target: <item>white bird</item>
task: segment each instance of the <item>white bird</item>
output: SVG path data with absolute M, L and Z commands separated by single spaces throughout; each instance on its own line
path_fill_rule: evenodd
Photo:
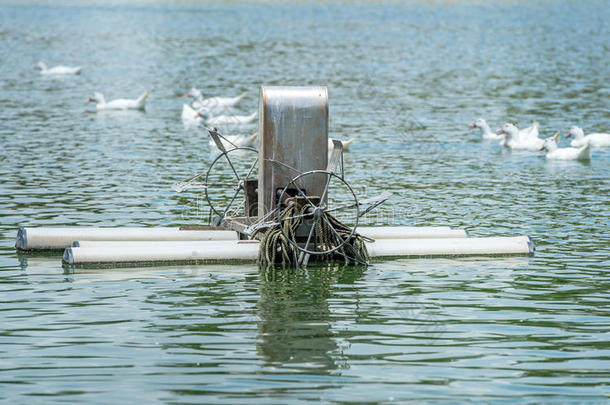
M 144 110 L 147 97 L 149 93 L 146 91 L 137 99 L 120 99 L 112 100 L 107 102 L 102 94 L 98 92 L 95 92 L 93 97 L 89 98 L 87 102 L 96 102 L 96 110 Z
M 239 103 L 247 95 L 247 91 L 235 97 L 215 97 L 204 99 L 201 91 L 195 88 L 191 88 L 184 96 L 187 97 L 192 97 L 195 99 L 192 104 L 192 107 L 197 110 L 201 110 L 203 109 L 211 112 L 225 109 L 233 107 Z
M 543 145 L 539 150 L 546 150 L 546 158 L 556 160 L 590 160 L 590 147 L 589 142 L 586 138 L 583 146 L 577 148 L 575 147 L 559 148 L 557 143 L 559 139 L 560 133 L 558 132 L 553 136 L 545 139 Z
M 494 133 L 490 128 L 484 118 L 480 118 L 473 122 L 468 125 L 471 128 L 479 128 L 483 139 L 489 139 L 494 140 L 499 139 L 503 139 L 502 135 Z
M 252 147 L 255 143 L 258 137 L 258 131 L 249 136 L 233 135 L 219 137 L 225 149 L 232 149 L 236 147 Z M 217 149 L 215 142 L 211 138 L 209 143 L 212 148 Z
M 491 130 L 485 119 L 480 118 L 475 121 L 469 124 L 469 128 L 479 128 L 483 139 L 487 139 L 494 140 L 503 138 L 503 136 L 495 133 Z M 518 131 L 520 139 L 533 138 L 537 138 L 539 134 L 539 124 L 535 121 L 531 126 L 524 129 Z
M 540 142 L 539 133 L 539 124 L 535 121 L 531 126 L 526 128 L 522 130 L 518 130 L 518 135 L 519 143 L 524 144 L 532 143 L 535 145 Z M 501 146 L 506 146 L 507 139 L 503 139 L 500 143 Z M 531 149 L 530 147 L 525 149 Z
M 538 138 L 539 136 L 539 124 L 538 122 L 534 122 L 531 126 L 521 130 L 519 130 L 519 135 L 521 139 L 532 138 Z
M 591 147 L 595 148 L 599 148 L 610 147 L 610 134 L 604 133 L 596 133 L 590 134 L 585 136 L 583 131 L 580 127 L 576 126 L 572 126 L 569 131 L 566 135 L 566 139 L 574 135 L 574 139 L 572 140 L 570 145 L 573 147 L 580 147 L 584 145 L 587 141 Z
M 544 140 L 533 136 L 529 136 L 521 137 L 517 127 L 509 123 L 505 123 L 496 133 L 501 134 L 506 138 L 501 143 L 502 145 L 513 149 L 517 149 L 533 151 L 538 151 L 544 145 Z
M 40 74 L 45 75 L 76 75 L 80 74 L 83 68 L 82 66 L 78 66 L 74 67 L 60 65 L 49 68 L 47 66 L 44 62 L 38 62 L 33 68 L 40 70 Z
M 187 104 L 183 104 L 183 106 L 181 116 L 182 120 L 185 125 L 199 125 L 202 121 L 203 120 L 199 113 L 188 105 Z
M 256 112 L 248 116 L 234 115 L 223 115 L 212 117 L 206 119 L 206 125 L 210 126 L 225 125 L 240 125 L 247 124 L 253 121 L 257 118 L 259 112 Z M 198 115 L 199 116 L 207 115 L 205 111 L 199 110 Z

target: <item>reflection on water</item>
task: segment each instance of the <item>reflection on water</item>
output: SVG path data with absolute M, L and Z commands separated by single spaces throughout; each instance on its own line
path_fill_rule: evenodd
M 610 29 L 605 0 L 515 2 L 453 2 L 272 4 L 175 2 L 65 2 L 61 7 L 21 2 L 0 7 L 0 401 L 13 402 L 175 403 L 362 402 L 607 402 L 610 264 L 610 150 L 595 150 L 589 163 L 547 161 L 542 154 L 508 151 L 468 130 L 467 123 L 484 116 L 494 130 L 508 120 L 523 128 L 538 120 L 543 138 L 578 124 L 587 132 L 609 132 L 608 95 Z M 233 113 L 244 115 L 256 110 L 259 85 L 328 85 L 331 137 L 356 140 L 345 155 L 346 179 L 361 199 L 391 190 L 395 198 L 362 219 L 365 224 L 447 225 L 466 228 L 473 236 L 530 234 L 537 246 L 534 258 L 475 258 L 378 261 L 367 268 L 312 268 L 300 272 L 266 271 L 250 265 L 63 270 L 58 255 L 16 255 L 12 246 L 18 226 L 169 226 L 202 224 L 209 216 L 202 194 L 172 192 L 172 184 L 204 171 L 217 154 L 203 130 L 185 129 L 180 118 L 184 92 L 193 86 L 203 89 L 207 96 L 230 96 L 250 91 Z M 111 98 L 132 97 L 149 90 L 146 112 L 97 112 L 84 102 L 97 90 Z M 44 78 L 30 68 L 38 61 L 85 65 L 78 77 Z M 257 123 L 222 132 L 227 135 L 251 135 Z
M 333 284 L 353 284 L 363 273 L 365 269 L 357 267 L 342 268 L 330 266 L 306 270 L 269 269 L 261 270 L 259 291 L 258 314 L 260 320 L 258 324 L 259 336 L 258 351 L 266 366 L 278 371 L 283 369 L 292 370 L 299 369 L 308 373 L 323 374 L 332 373 L 336 368 L 345 367 L 331 327 L 331 313 L 328 300 L 333 294 Z

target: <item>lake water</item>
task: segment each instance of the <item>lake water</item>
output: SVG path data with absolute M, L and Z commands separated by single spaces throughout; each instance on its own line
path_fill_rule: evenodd
M 543 154 L 509 152 L 493 142 L 483 142 L 466 125 L 482 115 L 496 128 L 508 120 L 522 127 L 539 120 L 543 137 L 579 124 L 587 131 L 610 132 L 610 15 L 606 1 L 516 1 L 313 4 L 110 2 L 1 2 L 0 12 L 0 400 L 9 403 L 296 403 L 320 400 L 327 402 L 607 402 L 610 388 L 610 150 L 594 150 L 590 163 L 547 162 Z M 206 133 L 184 129 L 180 117 L 183 92 L 196 85 L 210 95 L 231 96 L 250 91 L 238 110 L 245 115 L 257 109 L 258 86 L 263 85 L 327 85 L 329 92 L 331 137 L 357 139 L 346 157 L 347 178 L 361 196 L 392 190 L 396 197 L 367 222 L 400 225 L 447 225 L 466 229 L 474 236 L 530 235 L 538 247 L 534 257 L 393 260 L 374 263 L 367 268 L 315 268 L 299 271 L 264 271 L 254 266 L 173 266 L 149 268 L 63 271 L 59 256 L 17 255 L 12 247 L 18 226 L 170 226 L 202 224 L 207 218 L 206 205 L 195 194 L 174 194 L 171 184 L 205 168 L 211 157 Z M 97 113 L 85 101 L 97 90 L 111 98 L 136 97 L 145 90 L 150 92 L 146 113 Z M 80 77 L 45 78 L 30 68 L 40 59 L 50 64 L 83 64 Z M 256 124 L 229 133 L 250 134 Z

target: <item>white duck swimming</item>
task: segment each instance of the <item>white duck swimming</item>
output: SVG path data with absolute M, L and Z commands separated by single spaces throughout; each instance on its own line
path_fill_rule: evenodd
M 95 92 L 93 97 L 89 98 L 87 102 L 96 102 L 96 108 L 98 111 L 103 110 L 144 110 L 147 97 L 149 93 L 146 91 L 137 99 L 120 99 L 112 100 L 107 102 L 102 94 L 98 92 Z
M 534 138 L 538 138 L 539 136 L 539 123 L 537 122 L 533 122 L 531 126 L 523 129 L 519 131 L 519 136 L 521 139 Z
M 572 126 L 566 136 L 567 139 L 574 135 L 574 139 L 570 142 L 572 147 L 579 147 L 583 146 L 588 142 L 591 147 L 595 148 L 599 148 L 610 147 L 610 134 L 604 133 L 596 133 L 590 134 L 585 136 L 583 131 L 580 127 L 576 126 Z
M 255 120 L 258 116 L 258 112 L 256 112 L 248 116 L 234 115 L 222 115 L 214 117 L 210 117 L 206 119 L 206 125 L 210 126 L 223 125 L 240 125 L 247 124 Z M 209 116 L 205 111 L 199 110 L 198 115 L 199 117 L 204 116 Z
M 192 97 L 195 99 L 192 104 L 192 107 L 197 110 L 217 111 L 233 107 L 239 103 L 247 95 L 247 91 L 235 97 L 215 97 L 204 99 L 201 91 L 195 88 L 192 88 L 183 96 L 188 97 Z
M 249 136 L 233 135 L 224 136 L 224 134 L 220 139 L 225 149 L 232 149 L 236 147 L 252 147 L 255 143 L 258 137 L 258 131 Z M 213 151 L 214 150 L 218 150 L 216 145 L 214 141 L 210 139 L 209 143 Z
M 38 62 L 33 68 L 40 70 L 40 74 L 45 75 L 76 75 L 80 74 L 83 68 L 82 66 L 78 66 L 74 67 L 60 65 L 49 68 L 47 66 L 44 62 Z
M 488 139 L 492 140 L 503 139 L 503 136 L 495 133 L 491 130 L 485 119 L 480 118 L 475 121 L 469 124 L 469 128 L 479 128 L 483 139 Z M 518 131 L 519 133 L 519 138 L 523 139 L 531 137 L 537 138 L 539 134 L 539 124 L 535 121 L 531 126 L 524 129 Z
M 546 150 L 546 158 L 554 160 L 590 160 L 590 147 L 589 142 L 586 138 L 583 146 L 576 148 L 577 147 L 558 148 L 558 142 L 560 135 L 559 131 L 553 136 L 545 139 L 543 145 L 539 150 Z
M 522 130 L 518 130 L 519 135 L 518 136 L 519 142 L 524 144 L 530 143 L 541 142 L 535 140 L 540 140 L 539 135 L 539 124 L 535 121 L 531 126 L 526 128 Z M 500 143 L 501 146 L 506 146 L 507 139 L 503 139 Z M 526 148 L 529 149 L 531 148 Z
M 517 127 L 509 123 L 505 123 L 496 133 L 501 134 L 506 138 L 500 143 L 504 146 L 514 149 L 534 151 L 538 151 L 544 145 L 544 140 L 533 136 L 521 136 Z
M 202 121 L 203 120 L 196 110 L 195 110 L 188 105 L 187 104 L 183 104 L 183 106 L 181 116 L 182 120 L 185 125 L 199 125 Z
M 503 139 L 502 135 L 494 133 L 490 128 L 485 119 L 480 118 L 475 121 L 467 125 L 471 128 L 479 128 L 483 139 L 488 139 L 492 140 Z

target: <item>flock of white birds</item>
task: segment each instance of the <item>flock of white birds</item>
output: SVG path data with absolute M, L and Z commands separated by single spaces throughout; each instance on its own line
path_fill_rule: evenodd
M 105 110 L 145 110 L 146 100 L 149 94 L 146 90 L 141 96 L 136 99 L 118 99 L 107 101 L 102 93 L 98 92 L 94 92 L 93 96 L 88 99 L 87 103 L 92 102 L 96 102 L 96 110 L 100 111 Z M 34 66 L 34 69 L 40 70 L 40 74 L 49 76 L 58 75 L 79 75 L 84 68 L 81 66 L 70 66 L 60 65 L 49 68 L 45 63 L 41 61 Z
M 572 126 L 566 134 L 566 138 L 573 137 L 570 146 L 562 148 L 558 147 L 560 136 L 558 131 L 554 136 L 543 139 L 539 137 L 539 123 L 534 124 L 520 131 L 514 124 L 506 123 L 494 133 L 482 117 L 468 125 L 472 128 L 478 128 L 483 139 L 494 140 L 500 140 L 501 145 L 510 149 L 534 151 L 546 151 L 546 159 L 563 160 L 590 160 L 592 148 L 603 148 L 610 147 L 610 134 L 604 133 L 593 133 L 586 135 L 580 127 Z M 192 87 L 184 96 L 193 98 L 191 105 L 183 104 L 181 117 L 185 127 L 216 126 L 241 126 L 251 123 L 257 119 L 258 112 L 247 115 L 228 115 L 247 95 L 247 91 L 234 97 L 218 97 L 204 98 L 202 91 Z M 107 101 L 102 93 L 96 92 L 86 102 L 96 102 L 96 110 L 144 110 L 148 94 L 146 90 L 138 99 L 118 99 Z M 34 68 L 39 69 L 42 75 L 71 75 L 80 74 L 83 66 L 65 66 L 61 65 L 48 68 L 45 63 L 39 62 Z M 257 140 L 258 131 L 251 135 L 232 135 L 224 136 L 225 147 L 253 147 Z M 350 139 L 342 142 L 344 150 L 348 150 L 354 139 Z M 328 153 L 332 151 L 334 139 L 330 138 L 328 144 Z M 210 145 L 215 148 L 214 142 L 210 140 Z
M 195 88 L 191 88 L 183 97 L 193 97 L 192 105 L 183 104 L 181 117 L 184 124 L 185 128 L 197 128 L 203 126 L 213 127 L 214 126 L 242 126 L 251 123 L 256 119 L 258 114 L 256 112 L 249 115 L 228 115 L 227 113 L 237 106 L 247 95 L 247 91 L 235 97 L 218 97 L 204 98 L 203 93 L 199 90 Z M 233 147 L 253 147 L 258 138 L 258 132 L 248 136 L 240 135 L 223 135 L 222 142 L 225 148 L 229 149 Z M 215 151 L 216 146 L 211 138 L 209 142 L 212 151 Z
M 204 98 L 203 94 L 199 89 L 191 88 L 184 96 L 193 98 L 192 105 L 183 104 L 181 117 L 185 127 L 198 127 L 204 125 L 209 127 L 214 126 L 219 126 L 244 125 L 252 122 L 259 116 L 256 111 L 250 115 L 226 115 L 226 112 L 234 108 L 247 96 L 247 91 L 235 97 L 220 97 Z M 222 141 L 226 149 L 232 146 L 243 147 L 252 147 L 256 143 L 258 136 L 258 131 L 250 135 L 225 135 Z M 354 142 L 353 138 L 348 140 L 342 141 L 344 151 L 348 150 L 350 145 Z M 328 153 L 331 154 L 333 147 L 333 138 L 328 139 Z M 210 139 L 210 146 L 215 149 L 216 146 L 214 142 Z
M 500 145 L 511 149 L 533 151 L 546 151 L 546 159 L 557 160 L 591 160 L 591 148 L 603 148 L 610 147 L 610 134 L 604 133 L 593 133 L 585 136 L 583 130 L 577 126 L 572 126 L 566 135 L 566 138 L 574 137 L 569 147 L 559 148 L 560 133 L 556 132 L 553 136 L 546 138 L 540 138 L 539 125 L 536 121 L 534 124 L 520 131 L 514 124 L 507 123 L 495 132 L 492 131 L 487 123 L 482 117 L 473 122 L 468 127 L 479 129 L 483 139 L 492 140 L 500 140 Z
M 202 91 L 192 87 L 184 96 L 194 98 L 191 104 L 183 104 L 181 118 L 186 128 L 243 126 L 253 122 L 259 117 L 257 112 L 247 115 L 230 115 L 236 106 L 247 96 L 247 91 L 235 97 L 218 97 L 204 98 Z M 144 111 L 149 93 L 145 91 L 138 99 L 116 99 L 107 101 L 102 93 L 96 91 L 86 102 L 96 102 L 96 111 L 111 110 L 137 110 Z M 223 135 L 222 142 L 227 149 L 235 147 L 253 147 L 257 141 L 258 131 L 250 135 Z M 83 70 L 83 66 L 67 66 L 61 65 L 48 68 L 44 62 L 39 62 L 34 68 L 40 70 L 41 75 L 78 75 Z M 344 150 L 348 150 L 354 139 L 350 139 L 342 142 Z M 332 152 L 333 144 L 333 139 L 328 140 L 328 152 Z M 210 146 L 214 152 L 216 147 L 215 143 L 210 139 Z

